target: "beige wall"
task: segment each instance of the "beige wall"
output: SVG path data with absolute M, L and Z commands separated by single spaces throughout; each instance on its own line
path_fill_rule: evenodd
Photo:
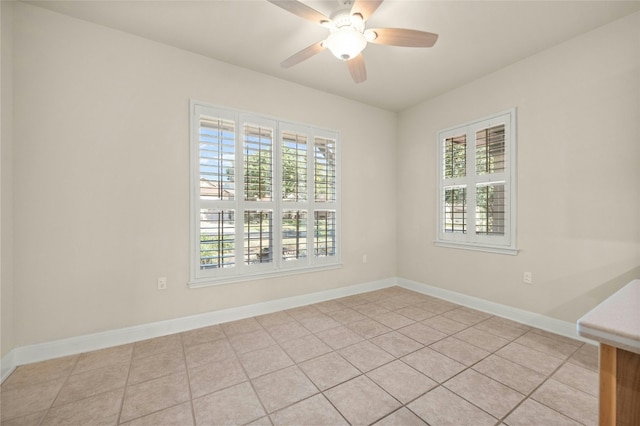
M 12 243 L 13 228 L 12 221 L 12 103 L 12 2 L 0 2 L 0 27 L 1 31 L 0 42 L 0 128 L 1 132 L 0 141 L 0 235 L 0 357 L 6 355 L 14 346 L 13 308 Z
M 640 274 L 640 12 L 552 48 L 399 114 L 398 169 L 398 273 L 401 277 L 568 321 L 574 321 L 618 288 Z M 435 247 L 436 199 L 436 131 L 507 109 L 517 107 L 518 162 L 517 233 L 520 252 L 516 257 Z M 533 271 L 533 285 L 522 284 L 523 271 Z
M 394 197 L 396 114 L 347 100 L 116 31 L 20 3 L 15 5 L 14 28 L 14 111 L 15 347 L 309 293 L 395 276 L 395 203 L 379 203 L 378 196 Z M 343 268 L 331 271 L 197 289 L 187 289 L 189 237 L 188 107 L 190 98 L 342 131 Z M 155 290 L 158 276 L 168 277 L 168 291 Z M 361 260 L 365 252 L 370 260 L 365 266 Z

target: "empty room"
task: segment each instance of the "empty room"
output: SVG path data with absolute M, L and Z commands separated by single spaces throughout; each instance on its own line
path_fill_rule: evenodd
M 634 425 L 640 422 L 640 1 L 173 0 L 0 1 L 1 34 L 1 202 L 0 421 L 2 425 Z

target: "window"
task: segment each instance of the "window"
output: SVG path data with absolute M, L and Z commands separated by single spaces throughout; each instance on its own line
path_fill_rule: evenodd
M 516 227 L 515 208 L 516 145 L 515 140 L 515 109 L 483 119 L 438 132 L 438 178 L 439 184 L 437 245 L 451 247 L 490 251 L 508 254 L 517 254 L 515 232 Z
M 339 266 L 339 243 L 338 132 L 280 121 L 272 118 L 212 106 L 191 101 L 191 269 L 190 286 L 200 286 Z

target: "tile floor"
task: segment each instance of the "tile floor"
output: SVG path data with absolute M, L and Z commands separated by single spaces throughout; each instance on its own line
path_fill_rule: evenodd
M 195 424 L 308 425 L 544 425 L 595 425 L 597 421 L 597 347 L 397 287 L 377 291 L 112 348 L 19 367 L 1 385 L 1 425 L 191 425 Z

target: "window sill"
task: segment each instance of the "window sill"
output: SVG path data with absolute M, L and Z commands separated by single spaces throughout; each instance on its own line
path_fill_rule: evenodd
M 441 241 L 435 241 L 435 245 L 439 247 L 457 249 L 486 252 L 489 253 L 509 255 L 517 255 L 520 250 L 516 248 L 478 244 L 468 243 L 453 242 Z
M 188 286 L 191 288 L 195 288 L 208 287 L 233 283 L 251 281 L 266 279 L 285 276 L 324 271 L 342 268 L 342 263 L 323 264 L 322 265 L 283 269 L 266 272 L 233 276 L 232 275 L 217 277 L 210 277 L 193 279 L 188 282 Z

